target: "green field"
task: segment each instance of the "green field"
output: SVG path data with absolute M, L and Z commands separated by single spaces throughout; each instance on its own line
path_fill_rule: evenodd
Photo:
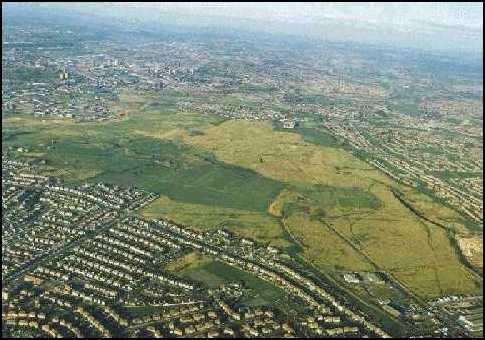
M 468 294 L 479 293 L 481 289 L 481 280 L 468 271 L 460 262 L 444 230 L 438 227 L 424 223 L 393 196 L 392 189 L 402 187 L 343 149 L 320 146 L 305 142 L 301 136 L 295 133 L 274 131 L 270 124 L 240 121 L 230 121 L 207 129 L 204 135 L 187 137 L 188 143 L 212 152 L 220 159 L 227 163 L 251 169 L 267 177 L 290 184 L 285 190 L 294 194 L 280 196 L 272 203 L 270 211 L 274 216 L 281 217 L 292 240 L 302 247 L 304 257 L 323 270 L 365 270 L 371 268 L 387 271 L 411 292 L 425 298 L 430 298 L 450 294 Z
M 129 113 L 127 118 L 101 123 L 77 123 L 67 120 L 39 120 L 27 115 L 10 116 L 2 119 L 2 148 L 28 147 L 28 153 L 18 152 L 18 156 L 47 159 L 44 173 L 59 176 L 72 185 L 90 181 L 101 181 L 126 186 L 132 185 L 161 194 L 161 198 L 139 212 L 150 218 L 166 217 L 202 229 L 225 227 L 242 236 L 285 248 L 293 253 L 299 253 L 321 270 L 329 272 L 344 270 L 373 270 L 377 268 L 388 272 L 411 292 L 425 298 L 432 298 L 446 294 L 475 294 L 481 291 L 481 282 L 462 265 L 444 230 L 422 221 L 393 196 L 392 187 L 404 191 L 403 187 L 356 157 L 329 136 L 310 125 L 291 131 L 275 129 L 268 122 L 225 121 L 216 117 L 179 111 L 177 104 L 184 94 L 171 91 L 159 97 L 124 92 L 114 111 Z M 446 219 L 440 204 L 422 199 L 418 192 L 407 188 L 406 195 L 414 195 L 423 210 L 432 217 Z M 455 219 L 457 230 L 464 227 L 460 220 Z M 240 100 L 233 96 L 224 100 Z
M 150 108 L 144 116 L 134 116 L 126 121 L 96 124 L 89 123 L 75 124 L 68 121 L 46 121 L 42 123 L 24 115 L 19 119 L 3 120 L 7 128 L 3 135 L 3 147 L 19 145 L 28 146 L 30 150 L 39 154 L 46 160 L 49 167 L 55 169 L 67 183 L 79 184 L 85 181 L 101 181 L 126 186 L 134 186 L 159 193 L 181 202 L 198 204 L 263 212 L 267 209 L 268 202 L 274 198 L 283 187 L 282 183 L 265 177 L 251 170 L 227 164 L 216 159 L 210 152 L 202 151 L 181 142 L 145 136 L 153 133 L 154 125 L 149 122 L 153 114 Z M 168 114 L 164 116 L 158 113 L 157 121 L 165 123 L 163 130 L 170 131 L 175 120 L 180 125 L 176 128 L 187 132 L 192 125 L 184 127 L 185 114 Z M 148 130 L 141 134 L 137 129 L 145 126 Z
M 173 271 L 182 277 L 203 283 L 210 288 L 216 288 L 221 285 L 233 282 L 241 283 L 249 292 L 246 294 L 241 302 L 248 305 L 253 306 L 270 305 L 279 304 L 287 299 L 287 294 L 282 290 L 272 284 L 258 278 L 253 275 L 208 257 L 199 255 L 194 255 L 193 253 L 186 256 L 188 258 L 179 260 L 179 264 L 169 265 L 168 269 Z
M 147 218 L 166 218 L 203 230 L 209 230 L 224 227 L 229 229 L 244 237 L 253 238 L 259 241 L 275 246 L 286 248 L 292 247 L 292 243 L 285 239 L 285 233 L 278 218 L 273 217 L 265 212 L 261 212 L 230 208 L 211 205 L 185 203 L 172 200 L 165 196 L 163 196 L 141 210 L 140 213 Z

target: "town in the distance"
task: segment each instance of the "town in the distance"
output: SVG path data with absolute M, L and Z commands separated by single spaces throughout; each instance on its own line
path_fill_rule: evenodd
M 384 20 L 394 6 L 404 27 L 406 15 L 419 15 L 412 5 L 394 3 L 377 16 L 378 3 L 364 16 L 358 4 L 287 4 L 259 5 L 200 3 L 90 3 L 2 3 L 2 337 L 120 338 L 363 337 L 483 337 L 483 53 L 414 46 L 399 29 L 390 39 L 401 39 L 405 47 L 372 39 L 374 30 L 394 25 Z M 441 30 L 453 30 L 451 15 L 469 15 L 468 24 L 479 18 L 480 34 L 473 27 L 455 26 L 469 38 L 483 39 L 483 5 L 435 3 L 450 26 L 409 20 L 423 31 L 415 34 L 438 45 Z M 350 28 L 339 21 L 356 15 L 356 27 Z M 434 7 L 422 5 L 422 13 L 432 19 Z M 316 33 L 319 29 L 331 31 L 325 40 Z M 266 26 L 261 14 L 273 18 Z M 452 46 L 454 33 L 449 33 L 447 42 Z M 316 24 L 316 17 L 329 24 Z

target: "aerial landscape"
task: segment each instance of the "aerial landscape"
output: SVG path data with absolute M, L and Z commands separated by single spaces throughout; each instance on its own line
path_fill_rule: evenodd
M 483 338 L 483 7 L 481 3 L 108 3 L 2 3 L 2 337 L 134 338 L 345 337 L 438 337 Z

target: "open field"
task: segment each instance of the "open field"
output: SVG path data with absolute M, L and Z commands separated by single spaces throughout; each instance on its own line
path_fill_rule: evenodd
M 370 271 L 374 269 L 370 263 L 350 245 L 343 239 L 330 229 L 323 223 L 309 218 L 303 214 L 294 214 L 284 220 L 284 222 L 292 236 L 297 240 L 303 249 L 303 256 L 320 269 L 326 271 L 344 270 L 363 271 Z
M 46 174 L 56 173 L 69 183 L 78 184 L 87 181 L 103 181 L 124 186 L 131 185 L 159 193 L 163 196 L 140 212 L 147 217 L 166 217 L 198 228 L 209 229 L 223 226 L 243 236 L 296 251 L 324 271 L 347 270 L 369 270 L 375 267 L 388 271 L 411 291 L 427 299 L 447 293 L 479 293 L 481 285 L 460 263 L 444 230 L 420 220 L 392 195 L 391 187 L 404 191 L 403 187 L 355 157 L 328 136 L 321 137 L 313 130 L 302 130 L 297 133 L 276 131 L 269 122 L 223 121 L 217 117 L 176 111 L 177 93 L 154 99 L 134 93 L 123 93 L 117 111 L 128 113 L 127 117 L 115 121 L 98 123 L 76 123 L 61 119 L 44 121 L 24 115 L 2 119 L 3 148 L 20 145 L 28 147 L 28 156 L 47 160 Z M 461 221 L 455 214 L 411 189 L 406 189 L 406 195 L 419 201 L 420 209 L 444 222 L 454 222 L 458 229 Z
M 222 227 L 229 229 L 244 237 L 248 237 L 256 239 L 262 242 L 268 242 L 270 245 L 285 248 L 292 245 L 284 237 L 284 231 L 278 219 L 264 213 L 228 208 L 213 205 L 193 204 L 183 203 L 169 199 L 168 197 L 163 196 L 141 210 L 140 213 L 147 218 L 166 218 L 203 230 L 216 229 Z
M 212 152 L 221 160 L 227 163 L 251 169 L 267 177 L 287 183 L 299 183 L 323 185 L 330 185 L 338 187 L 346 187 L 355 180 L 368 177 L 368 179 L 359 186 L 370 185 L 372 178 L 378 178 L 384 182 L 388 179 L 366 164 L 358 160 L 348 152 L 333 148 L 324 148 L 305 142 L 299 134 L 284 132 L 274 132 L 270 123 L 241 121 L 229 121 L 206 129 L 204 135 L 194 136 L 184 138 L 188 143 Z
M 272 131 L 271 126 L 261 123 L 230 121 L 206 130 L 204 135 L 189 137 L 189 142 L 214 153 L 220 159 L 228 163 L 252 169 L 266 177 L 285 182 L 298 188 L 306 185 L 328 187 L 346 197 L 351 196 L 354 200 L 345 204 L 344 200 L 328 199 L 328 194 L 313 196 L 303 190 L 288 196 L 285 202 L 273 203 L 270 210 L 276 216 L 283 216 L 297 240 L 306 248 L 303 255 L 326 271 L 330 265 L 338 264 L 347 269 L 366 267 L 368 263 L 356 261 L 355 250 L 376 266 L 391 273 L 410 290 L 422 297 L 429 298 L 451 293 L 479 293 L 481 284 L 461 265 L 444 231 L 434 225 L 426 224 L 414 215 L 394 197 L 390 189 L 401 186 L 352 156 L 350 152 L 336 148 L 320 147 L 305 143 L 298 134 Z M 346 242 L 336 242 L 334 237 L 321 237 L 326 234 L 325 223 Z M 360 190 L 366 194 L 349 195 L 352 188 L 356 194 Z
M 271 305 L 278 302 L 282 299 L 286 299 L 286 293 L 279 288 L 250 274 L 210 258 L 206 256 L 195 253 L 191 253 L 169 265 L 167 269 L 181 276 L 195 281 L 202 282 L 211 288 L 217 288 L 218 286 L 232 282 L 242 283 L 249 290 L 248 294 L 244 297 L 242 302 L 252 306 L 267 305 Z
M 267 209 L 269 200 L 273 199 L 283 187 L 282 183 L 267 178 L 248 169 L 226 164 L 217 160 L 208 152 L 204 152 L 178 142 L 142 136 L 136 133 L 131 134 L 123 121 L 98 125 L 68 123 L 63 121 L 50 123 L 46 122 L 43 128 L 27 127 L 31 118 L 26 117 L 19 120 L 7 120 L 7 126 L 19 126 L 18 130 L 24 133 L 11 136 L 5 143 L 4 147 L 19 145 L 23 145 L 34 151 L 42 153 L 49 166 L 63 171 L 61 176 L 66 182 L 76 184 L 89 180 L 99 181 L 128 186 L 134 186 L 164 194 L 173 199 L 183 202 L 263 212 Z
M 464 220 L 462 216 L 455 211 L 435 201 L 430 197 L 414 190 L 410 190 L 407 188 L 403 188 L 404 199 L 417 211 L 424 216 L 429 216 L 432 221 L 452 230 L 457 240 L 457 245 L 468 261 L 475 266 L 483 270 L 483 239 L 480 226 L 470 225 L 471 222 Z

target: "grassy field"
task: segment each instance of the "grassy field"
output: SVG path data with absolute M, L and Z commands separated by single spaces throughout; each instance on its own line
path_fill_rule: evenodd
M 270 207 L 270 213 L 284 218 L 288 230 L 295 240 L 303 246 L 305 257 L 323 270 L 368 268 L 374 266 L 389 272 L 411 291 L 426 299 L 451 293 L 479 293 L 482 284 L 461 265 L 444 231 L 437 227 L 423 222 L 413 214 L 394 197 L 390 189 L 402 187 L 341 148 L 319 146 L 305 142 L 299 134 L 274 131 L 270 124 L 241 121 L 229 121 L 207 129 L 204 135 L 187 137 L 188 143 L 212 152 L 220 159 L 227 163 L 251 169 L 265 176 L 288 184 L 294 194 L 285 193 L 283 203 L 281 193 Z M 301 190 L 309 187 L 314 189 Z
M 175 201 L 163 196 L 141 210 L 140 213 L 147 218 L 167 218 L 203 230 L 217 229 L 223 227 L 230 229 L 243 237 L 250 237 L 265 243 L 284 248 L 291 246 L 291 243 L 284 238 L 284 231 L 278 219 L 267 214 L 258 212 L 198 204 L 191 204 Z
M 366 188 L 377 180 L 390 183 L 389 179 L 365 163 L 353 157 L 351 153 L 335 148 L 327 148 L 305 142 L 299 134 L 273 131 L 271 123 L 240 121 L 229 121 L 208 128 L 203 135 L 186 137 L 184 140 L 188 143 L 212 152 L 221 160 L 227 163 L 251 169 L 267 177 L 287 183 L 300 184 L 327 185 L 337 187 L 351 187 L 353 183 L 359 181 L 358 186 Z
M 248 305 L 255 306 L 276 304 L 287 298 L 285 292 L 279 288 L 248 273 L 203 255 L 196 253 L 191 253 L 169 265 L 168 264 L 167 269 L 181 276 L 195 281 L 202 282 L 209 287 L 214 288 L 230 282 L 237 282 L 242 283 L 244 287 L 249 289 L 249 293 L 243 298 L 242 302 Z
M 306 214 L 296 213 L 284 219 L 284 223 L 287 227 L 289 232 L 299 243 L 303 249 L 303 256 L 320 269 L 326 271 L 354 270 L 355 271 L 371 271 L 375 268 L 369 262 L 344 239 L 342 238 L 320 221 L 310 219 Z
M 402 194 L 407 203 L 411 205 L 414 209 L 424 216 L 429 216 L 431 221 L 439 224 L 453 231 L 454 236 L 458 242 L 457 245 L 469 263 L 473 264 L 477 268 L 483 270 L 483 241 L 482 226 L 466 220 L 458 213 L 454 210 L 440 203 L 428 196 L 424 194 L 408 188 L 403 188 Z
M 75 123 L 69 120 L 39 120 L 27 115 L 10 116 L 2 119 L 2 149 L 20 146 L 28 147 L 28 156 L 47 159 L 46 173 L 58 175 L 72 185 L 88 181 L 103 181 L 125 186 L 132 185 L 159 193 L 163 196 L 140 212 L 147 217 L 166 217 L 203 229 L 225 226 L 243 236 L 301 252 L 304 257 L 324 271 L 353 270 L 370 270 L 376 267 L 389 272 L 411 291 L 424 298 L 431 298 L 450 293 L 479 293 L 482 285 L 460 263 L 443 229 L 422 221 L 394 197 L 390 189 L 397 188 L 416 203 L 424 212 L 445 222 L 454 223 L 458 229 L 461 221 L 439 204 L 426 199 L 413 190 L 404 188 L 354 156 L 329 137 L 309 126 L 298 132 L 276 131 L 270 123 L 241 121 L 223 121 L 219 118 L 178 111 L 177 102 L 184 98 L 180 93 L 169 93 L 158 98 L 134 93 L 123 93 L 115 111 L 129 114 L 124 119 L 99 123 Z
M 209 152 L 202 151 L 181 142 L 144 136 L 124 126 L 125 122 L 117 122 L 97 125 L 93 124 L 77 124 L 67 121 L 48 121 L 43 123 L 28 116 L 20 119 L 10 119 L 5 122 L 10 132 L 17 125 L 17 135 L 10 134 L 4 142 L 4 147 L 19 145 L 28 146 L 30 150 L 40 155 L 46 160 L 49 167 L 60 170 L 59 174 L 67 183 L 78 184 L 87 180 L 108 182 L 125 186 L 135 186 L 163 194 L 173 199 L 181 202 L 254 211 L 265 212 L 269 201 L 273 199 L 283 187 L 283 183 L 265 177 L 251 170 L 225 163 L 218 160 Z M 178 119 L 168 114 L 167 122 Z M 144 117 L 139 116 L 135 121 L 140 120 Z
M 326 147 L 330 147 L 350 150 L 350 146 L 349 146 L 342 141 L 340 141 L 319 125 L 320 123 L 313 117 L 307 117 L 310 119 L 299 123 L 300 124 L 291 131 L 300 135 L 301 135 L 304 141 L 309 143 Z M 273 124 L 274 131 L 283 132 L 288 132 L 288 130 L 283 128 L 280 124 Z

